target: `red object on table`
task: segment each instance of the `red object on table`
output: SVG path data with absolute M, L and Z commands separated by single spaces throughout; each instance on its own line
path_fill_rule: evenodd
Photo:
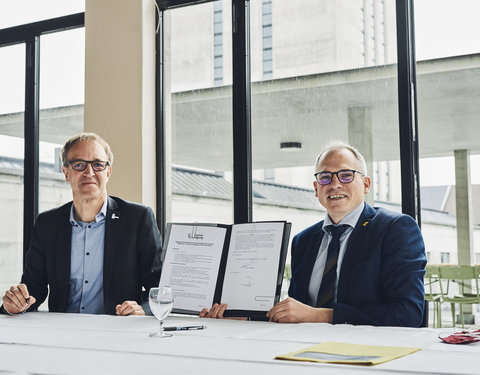
M 480 328 L 479 330 L 469 331 L 462 331 L 456 332 L 452 334 L 446 333 L 442 333 L 437 336 L 446 343 L 451 344 L 466 344 L 480 341 Z

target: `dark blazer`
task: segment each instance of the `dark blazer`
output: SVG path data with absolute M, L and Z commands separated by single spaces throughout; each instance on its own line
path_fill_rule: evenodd
M 151 287 L 158 286 L 161 269 L 161 236 L 153 212 L 150 208 L 114 197 L 108 197 L 105 231 L 103 275 L 104 309 L 106 314 L 115 314 L 115 306 L 127 300 L 134 300 L 141 305 L 142 299 L 142 285 L 147 292 Z M 69 295 L 72 227 L 69 220 L 72 201 L 62 206 L 39 214 L 35 224 L 30 247 L 26 255 L 22 283 L 26 284 L 30 294 L 38 300 L 28 310 L 35 310 L 47 298 L 47 285 L 49 289 L 48 302 L 50 312 L 65 312 Z
M 337 301 L 333 306 L 333 323 L 346 323 L 362 325 L 419 327 L 422 321 L 424 304 L 424 286 L 423 279 L 425 271 L 426 259 L 423 239 L 418 225 L 410 216 L 399 214 L 380 208 L 372 208 L 366 203 L 364 209 L 354 229 L 350 235 L 340 271 L 337 294 Z M 291 297 L 303 303 L 307 303 L 307 295 L 312 271 L 324 233 L 322 229 L 323 220 L 301 232 L 292 239 L 291 256 L 292 276 L 289 291 Z

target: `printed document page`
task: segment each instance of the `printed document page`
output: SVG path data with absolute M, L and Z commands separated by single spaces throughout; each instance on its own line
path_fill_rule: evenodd
M 277 283 L 279 263 L 285 222 L 259 222 L 233 225 L 222 293 L 221 302 L 228 304 L 228 309 L 236 309 L 262 311 L 267 310 L 273 307 Z
M 172 224 L 168 244 L 161 275 L 160 286 L 169 285 L 174 289 L 174 308 L 199 312 L 204 307 L 210 308 L 212 306 L 226 232 L 225 228 L 210 226 L 180 225 Z

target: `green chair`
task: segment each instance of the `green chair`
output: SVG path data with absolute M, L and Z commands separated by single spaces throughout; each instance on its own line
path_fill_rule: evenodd
M 453 265 L 442 265 L 438 267 L 439 285 L 441 294 L 439 303 L 450 303 L 452 316 L 453 326 L 454 328 L 456 325 L 455 312 L 455 305 L 459 304 L 462 327 L 464 327 L 463 304 L 476 304 L 480 303 L 479 279 L 479 272 L 478 267 L 473 266 Z M 436 318 L 441 322 L 441 315 Z M 441 305 L 438 311 L 441 314 Z
M 441 305 L 440 300 L 441 296 L 439 282 L 439 265 L 426 265 L 426 272 L 424 277 L 425 293 L 425 300 L 432 303 L 433 307 L 433 327 L 441 327 L 441 313 L 440 309 Z M 426 309 L 430 305 L 426 302 Z

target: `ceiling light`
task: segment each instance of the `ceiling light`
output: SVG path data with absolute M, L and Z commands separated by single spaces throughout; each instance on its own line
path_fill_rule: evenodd
M 300 151 L 302 147 L 302 146 L 301 142 L 281 142 L 280 145 L 280 149 L 283 151 Z

